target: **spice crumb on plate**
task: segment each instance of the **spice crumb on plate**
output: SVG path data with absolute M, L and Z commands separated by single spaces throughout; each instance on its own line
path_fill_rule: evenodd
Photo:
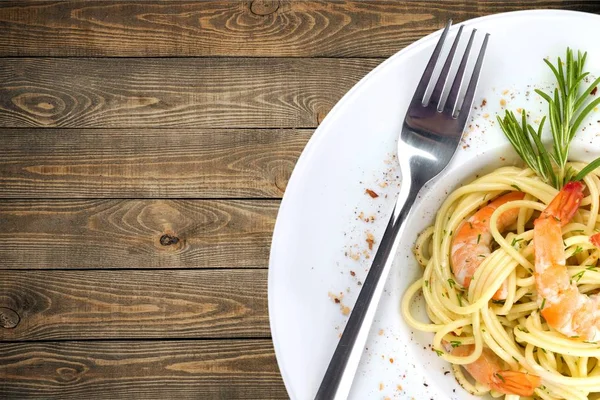
M 366 241 L 368 245 L 370 251 L 371 249 L 372 251 L 373 247 L 375 238 L 374 237 L 372 233 L 368 232 L 366 232 Z
M 350 313 L 350 309 L 348 306 L 344 305 L 342 301 L 344 294 L 343 292 L 340 292 L 339 295 L 334 294 L 330 292 L 329 291 L 328 295 L 333 301 L 335 304 L 339 304 L 340 308 L 340 310 L 344 316 L 348 316 Z

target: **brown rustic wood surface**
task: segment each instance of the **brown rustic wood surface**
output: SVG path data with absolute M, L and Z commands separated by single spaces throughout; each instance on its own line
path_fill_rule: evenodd
M 267 267 L 269 247 L 279 201 L 273 200 L 127 200 L 0 200 L 0 219 L 2 226 L 0 233 L 0 260 L 4 269 L 87 269 L 170 268 Z
M 362 59 L 300 59 L 182 58 L 136 59 L 95 58 L 90 59 L 0 58 L 0 82 L 4 83 L 0 90 L 0 127 L 12 128 L 29 127 L 155 128 L 162 127 L 232 128 L 315 127 L 342 95 L 369 71 L 379 64 L 380 60 Z
M 112 271 L 4 271 L 0 283 L 0 292 L 4 300 L 1 305 L 14 311 L 22 319 L 14 329 L 0 329 L 0 340 L 42 340 L 140 338 L 204 338 L 269 337 L 267 309 L 267 271 L 263 269 L 239 270 L 232 269 L 214 270 L 195 269 L 182 271 L 168 270 L 147 270 L 123 271 L 116 274 Z M 0 321 L 0 327 L 7 324 Z
M 313 131 L 345 92 L 384 59 L 415 40 L 440 28 L 449 17 L 457 21 L 499 12 L 536 8 L 557 8 L 599 13 L 599 2 L 554 0 L 518 1 L 201 1 L 47 1 L 0 1 L 0 399 L 186 399 L 283 399 L 287 397 L 276 363 L 268 323 L 267 300 L 267 271 L 269 247 L 277 210 L 294 165 Z
M 296 161 L 311 135 L 313 130 L 301 129 L 176 129 L 0 129 L 0 198 L 281 198 Z
M 269 339 L 230 340 L 152 341 L 95 341 L 0 343 L 0 390 L 4 398 L 80 399 L 85 398 L 114 400 L 125 398 L 148 399 L 197 399 L 214 398 L 281 399 L 287 397 L 277 367 L 272 346 Z

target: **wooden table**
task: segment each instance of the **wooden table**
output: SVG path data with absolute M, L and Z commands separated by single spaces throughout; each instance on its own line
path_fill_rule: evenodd
M 0 10 L 0 399 L 220 398 L 279 399 L 287 397 L 277 366 L 270 337 L 267 307 L 267 271 L 269 247 L 278 206 L 295 162 L 313 131 L 341 96 L 381 61 L 403 47 L 442 26 L 448 18 L 460 21 L 482 15 L 525 8 L 563 8 L 600 13 L 600 5 L 591 1 L 478 2 L 468 1 L 358 2 L 218 2 L 140 1 L 3 1 Z

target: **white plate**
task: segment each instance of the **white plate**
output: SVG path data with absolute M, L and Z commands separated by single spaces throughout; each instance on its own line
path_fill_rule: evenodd
M 352 308 L 371 261 L 363 255 L 356 261 L 351 256 L 367 250 L 366 231 L 374 233 L 376 244 L 388 220 L 400 182 L 395 156 L 396 142 L 409 101 L 438 37 L 437 33 L 420 40 L 388 59 L 364 78 L 337 104 L 314 134 L 299 160 L 289 183 L 278 215 L 271 252 L 269 275 L 269 306 L 272 334 L 279 366 L 290 398 L 313 399 L 347 318 L 327 294 L 344 294 L 342 304 Z M 414 398 L 418 399 L 473 398 L 457 385 L 446 364 L 430 350 L 431 334 L 410 331 L 399 313 L 400 296 L 421 271 L 412 257 L 411 248 L 417 234 L 432 222 L 436 210 L 449 189 L 481 169 L 513 162 L 506 141 L 494 120 L 504 98 L 509 109 L 524 107 L 534 119 L 547 107 L 533 91 L 535 87 L 548 88 L 553 79 L 541 58 L 563 56 L 567 46 L 588 51 L 587 70 L 600 75 L 600 16 L 562 11 L 527 11 L 495 15 L 465 22 L 466 33 L 472 28 L 492 34 L 465 142 L 453 160 L 446 178 L 425 193 L 413 212 L 390 275 L 351 393 L 351 399 Z M 572 158 L 589 158 L 600 149 L 600 117 L 597 113 L 575 141 Z M 362 212 L 365 217 L 375 215 L 375 222 L 365 222 L 356 218 Z M 380 197 L 373 199 L 365 194 L 366 187 L 376 191 Z

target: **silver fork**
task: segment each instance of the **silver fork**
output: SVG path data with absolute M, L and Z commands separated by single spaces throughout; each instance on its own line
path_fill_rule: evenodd
M 468 86 L 461 103 L 460 91 L 476 29 L 472 31 L 466 48 L 447 96 L 444 101 L 444 89 L 449 81 L 448 77 L 463 27 L 460 27 L 429 99 L 425 100 L 426 91 L 432 79 L 432 75 L 451 25 L 450 20 L 441 35 L 415 92 L 406 115 L 398 145 L 398 155 L 403 179 L 400 192 L 391 216 L 361 291 L 314 400 L 346 399 L 359 363 L 376 310 L 380 298 L 398 246 L 398 240 L 403 230 L 403 225 L 420 190 L 425 184 L 437 176 L 449 163 L 456 151 L 470 112 L 487 45 L 489 34 L 486 34 L 475 64 Z

